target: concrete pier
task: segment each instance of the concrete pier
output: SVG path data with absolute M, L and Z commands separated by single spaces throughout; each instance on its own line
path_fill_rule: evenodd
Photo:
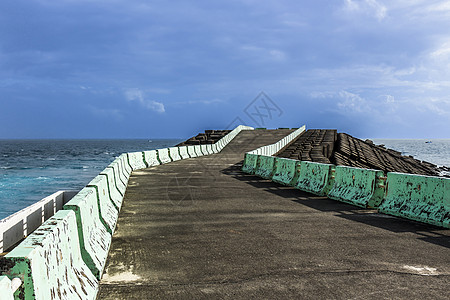
M 99 299 L 320 299 L 328 298 L 351 299 L 408 298 L 447 299 L 450 280 L 450 230 L 400 219 L 313 195 L 241 172 L 240 168 L 245 152 L 275 142 L 289 134 L 291 130 L 255 130 L 241 132 L 220 153 L 191 159 L 182 160 L 133 172 L 130 178 L 107 261 L 106 270 L 100 283 Z

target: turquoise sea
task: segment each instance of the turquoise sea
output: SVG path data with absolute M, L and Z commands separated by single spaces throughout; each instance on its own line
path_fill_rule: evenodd
M 59 190 L 80 190 L 121 153 L 156 149 L 177 145 L 181 140 L 170 140 L 0 140 L 0 219 L 5 217 Z M 431 140 L 431 144 L 424 140 L 400 140 L 372 139 L 377 144 L 383 144 L 387 147 L 401 152 L 405 155 L 411 155 L 418 159 L 427 161 L 440 166 L 444 165 L 450 167 L 450 140 Z
M 177 144 L 183 140 L 163 139 L 165 140 L 0 140 L 0 219 L 28 206 L 45 197 L 59 190 L 79 190 L 87 184 L 118 156 L 125 152 L 142 151 L 169 147 Z

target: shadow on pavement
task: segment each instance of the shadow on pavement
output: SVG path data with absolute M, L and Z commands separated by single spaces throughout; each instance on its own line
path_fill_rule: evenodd
M 323 197 L 318 196 L 290 187 L 284 186 L 275 182 L 242 172 L 241 170 L 243 161 L 242 161 L 220 171 L 224 174 L 246 183 L 254 187 L 295 202 L 323 212 L 335 212 L 337 216 L 349 220 L 380 228 L 396 233 L 412 233 L 417 234 L 419 240 L 445 247 L 450 249 L 450 230 L 427 224 L 417 222 L 388 215 L 380 214 L 375 209 L 367 209 L 361 208 Z

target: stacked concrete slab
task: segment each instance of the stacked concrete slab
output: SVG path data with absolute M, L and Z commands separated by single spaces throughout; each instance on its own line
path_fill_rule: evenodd
M 277 156 L 285 158 L 322 163 L 329 163 L 333 164 L 360 168 L 381 170 L 385 172 L 396 172 L 432 176 L 439 176 L 441 170 L 436 165 L 415 159 L 410 156 L 403 156 L 400 152 L 375 145 L 371 140 L 361 140 L 344 133 L 339 133 L 334 129 L 310 129 L 298 136 L 296 140 L 279 152 Z
M 441 177 L 399 173 L 367 168 L 359 168 L 348 166 L 337 166 L 333 164 L 296 160 L 273 156 L 277 149 L 268 147 L 273 151 L 263 151 L 256 149 L 246 153 L 242 170 L 247 173 L 254 174 L 261 177 L 314 194 L 365 208 L 375 208 L 381 213 L 388 214 L 443 227 L 450 228 L 450 179 Z M 291 149 L 308 149 L 312 147 L 301 147 L 298 141 L 306 141 L 309 146 L 311 136 L 327 137 L 327 134 L 318 134 L 308 134 L 301 140 L 302 132 L 289 144 L 277 153 L 286 156 L 293 154 L 302 156 Z M 314 143 L 314 147 L 322 149 L 328 148 Z

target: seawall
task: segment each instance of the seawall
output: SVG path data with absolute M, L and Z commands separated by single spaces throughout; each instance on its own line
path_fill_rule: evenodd
M 2 260 L 2 283 L 8 288 L 16 278 L 23 282 L 15 293 L 16 298 L 43 299 L 93 299 L 97 296 L 102 299 L 193 298 L 251 298 L 322 297 L 347 298 L 375 294 L 381 297 L 395 295 L 427 295 L 438 298 L 445 294 L 443 287 L 450 273 L 447 265 L 449 230 L 378 214 L 376 210 L 362 208 L 308 193 L 296 186 L 309 169 L 311 179 L 321 175 L 314 170 L 295 161 L 285 163 L 273 155 L 289 145 L 305 128 L 296 131 L 290 130 L 239 130 L 224 140 L 208 145 L 181 146 L 177 150 L 165 149 L 161 151 L 129 153 L 120 157 L 108 167 L 82 191 Z M 361 184 L 368 170 L 351 168 L 352 175 L 336 179 L 340 173 L 347 174 L 330 165 L 329 177 L 346 189 L 358 180 L 358 187 L 373 186 L 372 182 Z M 268 179 L 241 172 L 245 152 L 244 169 L 249 161 L 255 162 L 255 173 Z M 376 189 L 385 188 L 383 176 L 375 170 L 373 175 L 382 181 L 376 183 Z M 338 184 L 326 182 L 330 191 Z M 409 291 L 396 288 L 404 285 L 410 286 Z

